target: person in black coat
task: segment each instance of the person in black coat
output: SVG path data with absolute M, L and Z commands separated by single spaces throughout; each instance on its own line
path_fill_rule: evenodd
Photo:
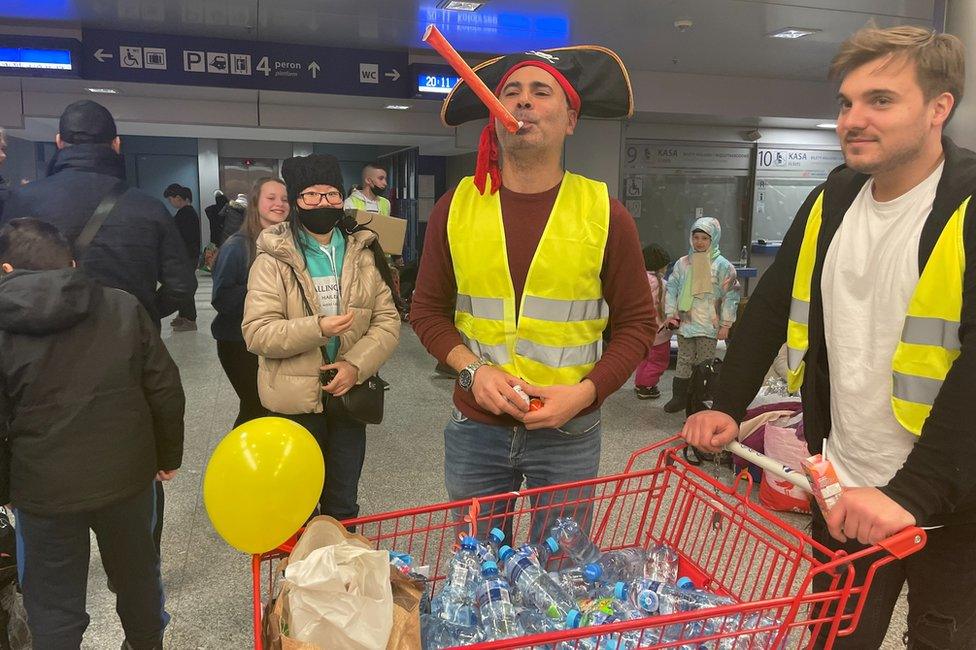
M 35 648 L 79 647 L 89 621 L 85 605 L 90 550 L 89 529 L 95 532 L 104 569 L 116 589 L 127 648 L 161 648 L 163 632 L 170 616 L 165 612 L 159 554 L 154 542 L 155 481 L 172 479 L 182 462 L 185 400 L 178 371 L 146 310 L 127 292 L 101 286 L 82 269 L 75 268 L 69 244 L 54 226 L 35 219 L 14 219 L 0 230 L 0 485 L 0 502 L 15 506 L 23 595 Z
M 177 211 L 174 218 L 174 222 L 186 248 L 187 256 L 195 270 L 199 261 L 201 240 L 200 218 L 192 204 L 192 193 L 189 188 L 173 183 L 166 188 L 163 195 Z M 177 318 L 170 323 L 175 331 L 193 331 L 197 329 L 196 322 L 197 312 L 195 304 L 195 300 L 191 299 L 180 307 Z
M 228 200 L 220 189 L 214 191 L 214 203 L 206 207 L 204 210 L 209 222 L 210 238 L 210 242 L 216 246 L 220 246 L 225 238 L 222 236 L 223 230 L 223 218 L 220 214 L 222 210 L 227 204 Z
M 135 295 L 156 323 L 194 297 L 197 283 L 183 243 L 169 213 L 162 202 L 130 187 L 118 198 L 115 210 L 109 215 L 79 262 L 89 276 L 107 286 L 121 289 Z M 61 117 L 56 142 L 58 151 L 51 163 L 49 176 L 12 190 L 5 206 L 0 225 L 14 218 L 34 217 L 56 226 L 71 243 L 75 241 L 106 194 L 125 178 L 125 169 L 120 153 L 121 145 L 112 115 L 96 102 L 85 100 L 68 105 Z

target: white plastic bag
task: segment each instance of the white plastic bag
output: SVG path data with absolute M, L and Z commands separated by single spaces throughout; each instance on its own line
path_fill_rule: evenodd
M 304 559 L 288 563 L 284 577 L 289 582 L 288 599 L 291 619 L 289 635 L 297 640 L 311 643 L 330 650 L 385 650 L 393 624 L 393 598 L 390 580 L 389 555 L 386 551 L 369 550 L 352 543 L 344 542 L 312 550 Z

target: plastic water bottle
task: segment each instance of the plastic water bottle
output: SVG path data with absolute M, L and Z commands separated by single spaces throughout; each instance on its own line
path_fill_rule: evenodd
M 580 527 L 578 523 L 572 518 L 558 518 L 552 528 L 551 535 L 558 543 L 561 549 L 566 552 L 573 562 L 580 566 L 594 562 L 600 557 L 601 552 L 599 548 Z
M 702 591 L 681 587 L 691 582 L 683 583 L 687 578 L 679 579 L 679 585 L 670 585 L 645 579 L 639 579 L 629 583 L 621 582 L 616 583 L 614 590 L 615 597 L 647 613 L 666 615 L 674 613 L 736 604 L 733 599 Z
M 736 639 L 733 646 L 734 650 L 780 650 L 785 647 L 783 643 L 775 646 L 775 640 L 778 633 L 778 628 L 782 623 L 768 615 L 762 615 L 758 612 L 753 612 L 747 616 L 741 630 L 753 630 L 759 628 L 766 628 L 775 626 L 776 629 L 760 632 L 751 636 L 742 636 Z
M 607 552 L 601 555 L 597 561 L 586 565 L 583 570 L 583 575 L 591 582 L 601 582 L 612 584 L 621 581 L 630 581 L 642 576 L 647 555 L 643 549 L 635 547 Z
M 531 635 L 542 634 L 563 629 L 563 624 L 559 621 L 550 618 L 541 612 L 533 609 L 522 609 L 517 612 L 516 616 L 517 622 L 525 635 Z M 533 645 L 532 650 L 554 650 L 555 645 L 551 644 Z
M 471 604 L 480 572 L 477 556 L 478 541 L 473 537 L 467 536 L 462 539 L 460 548 L 451 560 L 443 589 L 431 600 L 431 612 L 449 622 L 465 626 L 471 615 L 466 610 Z
M 482 564 L 487 561 L 498 561 L 498 551 L 505 539 L 505 532 L 496 527 L 490 531 L 485 541 L 478 544 L 478 552 L 479 560 Z
M 439 650 L 443 648 L 470 645 L 481 641 L 481 634 L 477 625 L 465 626 L 455 625 L 433 615 L 426 614 L 420 616 L 422 643 L 424 650 Z
M 744 245 L 740 252 L 740 258 L 739 262 L 743 265 L 747 264 L 748 260 L 748 246 Z
M 644 567 L 644 577 L 650 580 L 667 584 L 672 584 L 676 582 L 678 577 L 678 553 L 672 548 L 664 544 L 656 544 L 649 550 Z
M 531 555 L 517 552 L 507 546 L 500 548 L 500 555 L 504 565 L 506 575 L 512 585 L 516 587 L 524 603 L 533 607 L 553 619 L 564 620 L 568 612 L 576 607 L 574 599 L 549 577 Z
M 548 559 L 560 549 L 557 541 L 551 537 L 547 537 L 542 544 L 526 543 L 514 549 L 517 553 L 530 556 L 533 560 L 543 568 L 547 567 Z
M 476 591 L 476 601 L 478 606 L 480 618 L 480 626 L 483 640 L 497 640 L 520 636 L 522 632 L 517 622 L 515 608 L 511 602 L 508 583 L 499 575 L 497 563 L 489 561 L 482 564 L 482 579 Z
M 586 598 L 601 595 L 599 588 L 604 585 L 587 580 L 583 573 L 583 569 L 578 567 L 573 567 L 562 571 L 549 573 L 550 578 L 560 586 L 570 596 L 576 601 Z

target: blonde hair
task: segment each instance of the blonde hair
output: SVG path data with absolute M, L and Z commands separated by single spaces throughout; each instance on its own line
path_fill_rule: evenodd
M 926 102 L 947 91 L 955 99 L 950 118 L 963 98 L 965 79 L 965 58 L 964 45 L 957 37 L 914 26 L 904 26 L 882 29 L 870 24 L 856 32 L 842 44 L 830 65 L 829 79 L 841 79 L 853 70 L 871 61 L 885 57 L 890 58 L 884 65 L 896 58 L 902 58 L 915 64 L 917 78 Z

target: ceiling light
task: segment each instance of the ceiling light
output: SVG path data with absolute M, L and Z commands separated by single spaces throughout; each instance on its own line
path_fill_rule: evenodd
M 772 38 L 778 38 L 794 40 L 820 32 L 822 30 L 814 29 L 788 27 L 766 35 Z
M 816 125 L 817 128 L 834 130 L 838 127 L 836 123 L 821 123 Z
M 91 93 L 98 94 L 119 94 L 119 90 L 112 88 L 87 88 L 86 90 Z
M 478 10 L 485 2 L 469 1 L 447 0 L 440 5 L 441 9 L 471 12 Z
M 407 110 L 411 108 L 409 105 L 390 104 L 385 106 L 386 109 L 393 110 Z

